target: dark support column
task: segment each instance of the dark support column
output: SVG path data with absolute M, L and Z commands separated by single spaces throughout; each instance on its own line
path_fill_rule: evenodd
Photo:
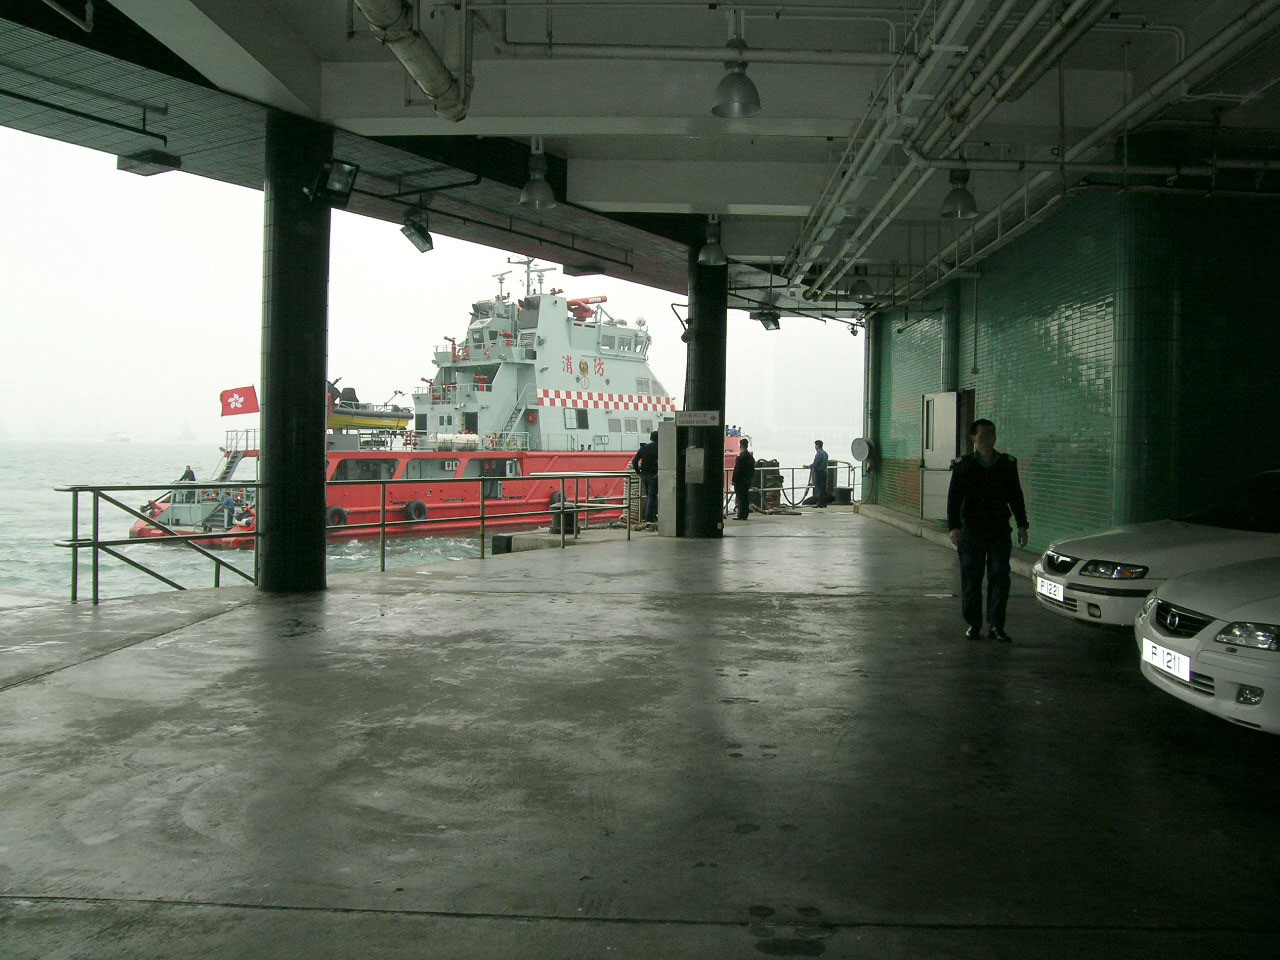
M 961 293 L 962 281 L 953 280 L 946 289 L 946 302 L 944 318 L 943 338 L 941 350 L 940 389 L 944 391 L 955 391 L 959 389 L 959 331 L 962 311 L 961 302 Z
M 322 591 L 326 586 L 325 483 L 325 382 L 327 358 L 327 297 L 331 209 L 323 202 L 311 202 L 304 194 L 332 153 L 332 129 L 293 115 L 273 112 L 267 120 L 262 351 L 259 522 L 259 589 L 272 592 Z
M 723 535 L 723 481 L 724 459 L 723 448 L 725 401 L 728 266 L 702 266 L 697 263 L 699 244 L 692 244 L 689 249 L 689 333 L 685 395 L 685 410 L 719 410 L 722 426 L 717 428 L 694 428 L 689 430 L 690 443 L 702 448 L 704 483 L 687 485 L 685 521 L 682 536 L 697 538 L 715 538 Z

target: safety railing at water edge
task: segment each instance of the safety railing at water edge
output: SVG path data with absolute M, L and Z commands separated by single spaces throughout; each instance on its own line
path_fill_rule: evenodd
M 777 494 L 779 508 L 793 508 L 803 504 L 812 488 L 811 470 L 807 467 L 757 467 L 750 490 L 751 496 Z M 860 464 L 843 461 L 829 460 L 828 470 L 835 469 L 837 473 L 837 481 L 833 488 L 826 491 L 830 503 L 836 501 L 836 490 L 849 489 L 851 502 L 859 502 L 862 497 L 862 470 Z M 736 507 L 736 495 L 732 486 L 732 468 L 726 468 L 724 509 L 727 516 Z M 789 475 L 789 484 L 771 483 L 770 478 L 776 476 L 779 480 L 784 472 Z M 802 486 L 798 479 L 798 475 L 805 479 Z
M 387 538 L 409 527 L 409 533 L 428 535 L 431 528 L 477 524 L 481 559 L 485 558 L 488 533 L 496 525 L 513 529 L 537 528 L 550 515 L 552 531 L 559 530 L 562 549 L 569 541 L 569 526 L 574 540 L 589 526 L 591 517 L 603 514 L 618 514 L 611 522 L 625 527 L 627 541 L 631 540 L 634 473 L 622 471 L 533 474 L 521 477 L 349 480 L 327 482 L 326 488 L 379 486 L 378 520 L 327 526 L 328 532 L 361 533 L 376 530 L 379 541 L 379 571 L 386 572 Z M 79 602 L 80 551 L 91 550 L 91 602 L 100 602 L 100 559 L 104 553 L 172 588 L 183 591 L 189 588 L 117 549 L 125 545 L 168 544 L 189 549 L 213 562 L 213 587 L 220 587 L 223 568 L 254 585 L 258 583 L 258 529 L 234 529 L 220 517 L 223 496 L 232 492 L 248 502 L 247 492 L 262 489 L 261 482 L 201 482 L 188 484 L 148 485 L 76 485 L 54 488 L 72 495 L 71 538 L 54 542 L 55 546 L 71 549 L 71 602 Z M 481 486 L 477 512 L 389 520 L 389 509 L 403 510 L 407 504 L 388 504 L 388 490 L 403 486 L 421 487 L 426 482 L 435 485 L 471 484 Z M 493 510 L 490 505 L 520 498 L 486 496 L 485 484 L 515 485 L 544 482 L 558 480 L 560 500 L 529 510 Z M 206 505 L 213 523 L 199 532 L 179 533 L 151 515 L 147 508 L 159 502 Z M 157 532 L 153 536 L 102 538 L 101 533 L 101 505 L 105 502 Z M 251 574 L 203 545 L 212 541 L 223 541 L 220 546 L 229 547 L 251 542 L 254 550 Z M 113 495 L 121 492 L 161 493 L 137 510 Z M 81 535 L 81 497 L 84 493 L 91 496 L 91 531 L 87 537 Z M 592 482 L 608 481 L 614 487 L 619 479 L 624 483 L 622 497 L 592 493 Z
M 188 534 L 176 533 L 145 511 L 154 504 L 165 501 L 175 505 L 199 504 L 212 519 L 228 509 L 223 505 L 223 495 L 239 495 L 242 501 L 246 499 L 247 491 L 260 489 L 260 484 L 249 482 L 202 482 L 195 484 L 143 485 L 76 485 L 54 488 L 72 495 L 71 520 L 71 538 L 54 542 L 56 546 L 71 549 L 71 603 L 79 600 L 80 550 L 91 549 L 91 597 L 94 604 L 100 601 L 100 561 L 103 553 L 180 591 L 188 588 L 116 549 L 123 546 L 150 543 L 180 544 L 213 562 L 213 587 L 220 587 L 223 568 L 250 583 L 257 583 L 257 550 L 254 551 L 254 570 L 250 573 L 214 553 L 199 542 L 229 535 L 257 539 L 256 531 L 231 534 L 223 530 L 211 530 Z M 101 506 L 103 501 L 159 532 L 151 538 L 126 537 L 102 539 L 101 534 Z M 80 506 L 82 493 L 91 495 L 91 533 L 88 539 L 80 536 Z M 158 491 L 162 493 L 137 510 L 111 494 L 126 492 L 150 494 Z

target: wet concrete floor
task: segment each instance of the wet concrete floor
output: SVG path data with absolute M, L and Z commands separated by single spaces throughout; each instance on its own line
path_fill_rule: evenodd
M 0 669 L 0 957 L 407 958 L 814 956 L 872 958 L 1256 957 L 1280 954 L 1280 739 L 1234 727 L 1173 700 L 1140 679 L 1132 635 L 1088 628 L 1039 610 L 1023 581 L 1011 601 L 1012 646 L 963 640 L 953 552 L 844 509 L 729 524 L 722 542 L 653 538 L 334 579 L 324 595 L 270 598 L 241 587 L 105 603 L 6 610 Z

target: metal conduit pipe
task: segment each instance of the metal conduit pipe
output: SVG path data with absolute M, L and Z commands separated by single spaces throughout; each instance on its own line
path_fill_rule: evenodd
M 836 254 L 805 292 L 806 298 L 815 299 L 825 294 L 844 274 L 885 228 L 891 220 L 930 179 L 933 171 L 926 167 L 890 216 L 877 227 L 852 258 L 844 259 L 864 233 L 866 225 L 873 222 L 887 206 L 896 192 L 903 187 L 919 168 L 909 157 L 908 163 L 882 195 L 868 215 L 847 239 Z M 1038 0 L 1001 45 L 949 114 L 951 119 L 962 115 L 994 74 L 1008 59 L 1055 0 Z M 925 142 L 924 149 L 931 150 L 945 134 L 951 120 L 944 118 Z M 1080 8 L 1092 0 L 1076 0 L 1071 9 Z
M 414 29 L 410 8 L 399 0 L 355 0 L 374 34 L 396 57 L 430 101 L 432 108 L 440 117 L 457 122 L 465 118 L 467 110 L 464 94 L 458 82 L 429 41 Z
M 913 54 L 906 73 L 901 80 L 899 87 L 900 95 L 909 90 L 917 75 L 932 55 L 934 47 L 944 35 L 947 28 L 955 17 L 962 4 L 973 0 L 946 0 L 945 6 L 940 10 L 923 41 Z M 927 5 L 921 12 L 920 17 L 923 17 Z
M 1048 160 L 966 160 L 944 157 L 929 157 L 919 153 L 912 145 L 904 144 L 903 150 L 920 165 L 937 169 L 944 168 L 1013 172 L 1032 171 L 1056 172 L 1065 167 L 1069 171 L 1080 173 L 1151 176 L 1210 176 L 1217 170 L 1227 169 L 1260 171 L 1280 169 L 1280 161 L 1225 160 L 1205 165 L 1156 165 L 1101 163 L 1070 161 L 1064 163 Z
M 1095 26 L 1116 0 L 1097 0 L 1093 8 L 1089 10 L 1067 29 L 1048 50 L 1044 51 L 1035 63 L 1035 69 L 1025 73 L 1019 81 L 1013 84 L 1007 95 L 1009 99 L 1017 100 L 1027 92 L 1091 29 Z
M 1280 0 L 1261 0 L 1150 85 L 1143 93 L 1121 108 L 1091 133 L 1069 150 L 1064 159 L 1069 163 L 1095 147 L 1099 141 L 1115 134 L 1128 122 L 1142 123 L 1161 108 L 1163 97 L 1179 84 L 1207 66 L 1216 58 L 1234 46 L 1246 46 L 1266 30 L 1264 23 L 1280 11 Z M 978 220 L 969 231 L 971 237 L 995 224 L 1007 199 L 995 209 Z M 1013 195 L 1020 193 L 1027 195 L 1042 187 L 1054 176 L 1051 172 L 1039 173 Z M 1219 162 L 1220 168 L 1229 164 L 1231 169 L 1271 168 L 1271 162 L 1232 161 Z M 953 258 L 959 249 L 959 242 L 953 242 L 934 256 L 933 263 Z M 926 263 L 916 275 L 923 277 L 931 266 Z
M 599 44 L 554 44 L 510 41 L 494 35 L 495 49 L 523 59 L 591 59 L 723 62 L 733 57 L 725 47 L 684 47 Z M 889 66 L 897 59 L 894 53 L 818 50 L 782 50 L 750 47 L 744 52 L 751 63 L 828 64 L 847 66 Z
M 977 59 L 991 42 L 996 32 L 1003 27 L 1012 14 L 1019 0 L 1005 0 L 1002 6 L 983 28 L 978 37 L 973 41 L 961 62 L 957 65 L 943 87 L 929 104 L 919 122 L 919 129 L 926 129 L 946 102 L 953 89 L 960 84 L 969 73 Z

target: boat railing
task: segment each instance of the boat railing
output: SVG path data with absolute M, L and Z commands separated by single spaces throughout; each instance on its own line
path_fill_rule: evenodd
M 255 428 L 248 429 L 226 430 L 223 449 L 224 453 L 233 453 L 259 449 L 259 430 Z
M 156 485 L 71 485 L 54 488 L 71 495 L 71 536 L 54 544 L 71 550 L 71 603 L 80 602 L 81 551 L 90 550 L 91 603 L 100 603 L 102 558 L 104 554 L 174 589 L 185 591 L 188 587 L 121 551 L 121 547 L 165 544 L 193 551 L 213 563 L 213 587 L 220 587 L 224 571 L 254 585 L 258 579 L 258 529 L 236 530 L 216 518 L 228 493 L 255 501 L 262 482 L 205 482 Z M 378 520 L 329 526 L 328 531 L 379 531 L 379 570 L 385 572 L 388 535 L 409 527 L 425 532 L 440 525 L 478 522 L 481 559 L 486 556 L 486 540 L 494 521 L 500 518 L 504 526 L 525 519 L 534 528 L 549 515 L 561 532 L 561 547 L 578 538 L 584 521 L 604 513 L 625 519 L 626 539 L 631 539 L 634 474 L 626 471 L 536 474 L 520 477 L 492 477 L 433 478 L 431 485 L 481 484 L 478 513 L 394 520 L 388 510 L 403 510 L 403 504 L 388 504 L 388 492 L 402 485 L 422 486 L 422 479 L 328 481 L 325 487 L 379 486 Z M 560 500 L 531 510 L 492 512 L 487 506 L 486 482 L 497 481 L 503 484 L 544 483 L 549 479 L 559 481 Z M 171 509 L 191 501 L 209 509 L 204 518 L 213 520 L 210 529 L 192 533 L 177 533 L 147 511 L 152 503 L 169 503 Z M 160 533 L 151 537 L 103 537 L 102 532 L 103 506 L 115 508 Z M 224 546 L 249 544 L 254 550 L 252 571 L 241 568 L 204 545 L 212 540 L 225 541 Z M 148 503 L 135 510 L 119 494 L 140 492 L 149 496 Z M 614 487 L 620 478 L 623 482 L 623 496 L 599 493 L 601 480 Z M 82 532 L 82 496 L 90 497 L 88 534 Z M 573 526 L 571 537 L 565 527 Z

